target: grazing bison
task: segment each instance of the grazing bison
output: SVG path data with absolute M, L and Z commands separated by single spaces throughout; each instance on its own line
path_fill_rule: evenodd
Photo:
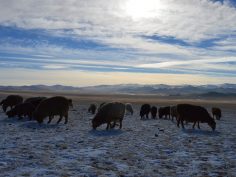
M 130 113 L 132 115 L 133 115 L 133 111 L 132 104 L 130 103 L 126 103 L 125 105 L 126 111 Z
M 151 109 L 151 114 L 153 119 L 155 119 L 157 114 L 157 107 L 156 106 L 152 106 Z
M 208 125 L 213 129 L 211 130 L 215 130 L 216 124 L 214 120 L 207 111 L 204 107 L 187 104 L 178 104 L 177 107 L 177 124 L 178 128 L 181 121 L 182 128 L 184 128 L 183 120 L 190 122 L 194 122 L 193 127 L 194 128 L 196 123 L 198 122 L 198 127 L 200 130 L 199 122 L 204 123 L 208 123 Z
M 88 109 L 88 112 L 94 114 L 95 114 L 97 108 L 95 104 L 91 104 Z
M 175 106 L 171 106 L 170 109 L 170 114 L 173 122 L 174 117 L 177 121 L 177 107 Z
M 33 114 L 33 117 L 40 123 L 42 123 L 44 118 L 49 117 L 49 119 L 48 123 L 50 123 L 53 117 L 54 116 L 59 115 L 60 117 L 58 121 L 56 122 L 59 123 L 62 119 L 64 115 L 65 119 L 65 124 L 67 124 L 68 120 L 68 115 L 69 107 L 72 103 L 72 100 L 66 98 L 61 96 L 56 96 L 54 97 L 48 98 L 44 100 L 40 103 L 36 109 Z
M 220 119 L 222 115 L 221 112 L 221 109 L 219 108 L 213 107 L 212 110 L 213 119 L 215 116 L 217 120 L 221 120 Z
M 24 102 L 25 103 L 30 103 L 34 105 L 36 108 L 40 103 L 40 102 L 44 100 L 45 99 L 47 98 L 45 97 L 29 97 L 31 98 L 27 98 Z
M 146 114 L 146 116 L 147 120 L 148 118 L 148 117 L 151 107 L 149 104 L 143 104 L 141 107 L 140 112 L 140 116 L 142 120 Z
M 22 97 L 18 95 L 11 95 L 7 96 L 7 98 L 1 101 L 0 104 L 1 106 L 2 104 L 2 108 L 4 112 L 6 112 L 8 107 L 10 107 L 12 109 L 14 106 L 23 102 L 23 97 Z
M 8 117 L 12 117 L 17 116 L 20 118 L 18 119 L 22 119 L 22 117 L 28 116 L 31 121 L 32 117 L 32 116 L 35 109 L 35 106 L 33 104 L 29 103 L 22 103 L 17 105 L 5 114 L 9 115 L 8 116 Z
M 120 125 L 120 130 L 122 127 L 122 123 L 125 112 L 125 106 L 123 103 L 115 102 L 110 102 L 112 103 L 107 103 L 102 106 L 95 116 L 92 121 L 92 125 L 93 129 L 95 129 L 102 124 L 107 123 L 107 125 L 106 130 L 107 130 L 114 127 L 117 121 L 119 121 Z M 113 122 L 113 125 L 110 124 Z
M 164 116 L 166 118 L 170 118 L 170 106 L 166 106 L 168 107 L 160 107 L 158 111 L 159 117 L 160 118 L 162 118 Z

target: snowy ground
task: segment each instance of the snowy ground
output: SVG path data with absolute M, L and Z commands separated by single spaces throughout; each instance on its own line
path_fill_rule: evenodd
M 91 120 L 93 116 L 87 113 L 88 103 L 84 102 L 76 102 L 73 108 L 70 112 L 68 125 L 56 124 L 57 116 L 48 126 L 45 122 L 41 127 L 34 121 L 29 121 L 25 119 L 19 121 L 15 118 L 9 119 L 1 111 L 0 116 L 0 176 L 59 176 L 63 177 L 74 176 L 175 176 L 183 177 L 198 176 L 236 176 L 236 124 L 235 109 L 222 105 L 223 113 L 223 119 L 217 122 L 216 132 L 212 132 L 207 125 L 201 124 L 201 130 L 191 130 L 191 124 L 186 126 L 186 131 L 176 127 L 176 123 L 169 120 L 140 120 L 138 115 L 140 104 L 134 104 L 135 112 L 134 116 L 126 115 L 125 117 L 122 130 L 117 129 L 109 131 L 105 130 L 105 125 L 100 127 L 95 131 L 91 129 Z

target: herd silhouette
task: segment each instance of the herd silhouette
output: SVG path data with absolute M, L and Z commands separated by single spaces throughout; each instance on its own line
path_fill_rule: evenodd
M 0 103 L 4 112 L 5 112 L 8 117 L 18 117 L 19 120 L 27 116 L 31 120 L 36 120 L 39 124 L 43 123 L 43 120 L 48 117 L 48 124 L 55 116 L 59 116 L 58 123 L 65 117 L 65 124 L 69 123 L 68 122 L 68 116 L 69 108 L 73 106 L 72 100 L 62 96 L 56 96 L 48 98 L 46 97 L 31 97 L 24 100 L 22 96 L 18 95 L 10 95 L 3 99 Z M 141 105 L 140 111 L 139 113 L 141 120 L 149 119 L 149 114 L 151 114 L 151 119 L 168 119 L 173 121 L 176 120 L 177 127 L 181 124 L 182 128 L 184 128 L 184 121 L 186 123 L 193 122 L 192 129 L 197 125 L 200 130 L 200 123 L 207 123 L 211 128 L 214 131 L 216 127 L 216 123 L 214 118 L 219 121 L 222 116 L 221 109 L 216 107 L 212 107 L 211 111 L 213 116 L 211 116 L 207 109 L 201 106 L 194 105 L 188 104 L 178 104 L 174 106 L 159 107 L 159 109 L 154 105 L 146 104 Z M 131 103 L 109 102 L 103 102 L 98 106 L 94 103 L 90 105 L 88 109 L 88 113 L 95 114 L 94 118 L 92 120 L 92 128 L 95 129 L 103 124 L 107 124 L 106 130 L 113 129 L 117 124 L 121 130 L 122 126 L 122 122 L 126 113 L 132 116 L 135 112 Z

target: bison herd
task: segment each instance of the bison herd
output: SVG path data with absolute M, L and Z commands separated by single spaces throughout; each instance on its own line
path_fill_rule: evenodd
M 59 116 L 58 123 L 65 117 L 65 125 L 68 121 L 68 116 L 69 108 L 73 107 L 72 100 L 61 96 L 56 96 L 48 98 L 44 97 L 32 97 L 24 100 L 22 96 L 16 95 L 10 95 L 3 99 L 0 103 L 4 112 L 5 112 L 8 117 L 14 117 L 16 116 L 20 119 L 27 117 L 31 120 L 37 120 L 38 123 L 42 123 L 45 118 L 49 117 L 48 123 L 50 123 L 54 116 Z M 192 122 L 193 124 L 192 128 L 194 128 L 197 122 L 198 129 L 200 127 L 199 123 L 207 123 L 214 131 L 216 127 L 216 123 L 214 119 L 220 120 L 221 116 L 222 116 L 220 108 L 212 107 L 212 117 L 209 113 L 204 107 L 195 105 L 187 104 L 180 104 L 173 106 L 159 107 L 159 110 L 156 106 L 152 106 L 149 104 L 143 104 L 140 109 L 140 114 L 141 120 L 145 119 L 149 119 L 149 113 L 152 119 L 157 119 L 158 116 L 160 120 L 161 119 L 171 119 L 173 122 L 175 118 L 179 128 L 180 123 L 183 129 L 184 127 L 184 123 Z M 124 104 L 119 102 L 111 102 L 107 103 L 103 102 L 98 106 L 95 104 L 91 104 L 88 109 L 88 112 L 95 115 L 92 121 L 92 126 L 94 130 L 99 126 L 103 124 L 107 124 L 106 130 L 111 129 L 118 125 L 121 130 L 122 126 L 122 123 L 125 113 L 128 114 L 133 115 L 134 111 L 131 103 Z M 6 110 L 10 107 L 10 110 Z
M 68 115 L 69 107 L 72 106 L 72 100 L 61 96 L 57 96 L 49 98 L 43 97 L 33 97 L 29 98 L 24 101 L 23 102 L 23 97 L 18 95 L 10 95 L 1 101 L 0 106 L 1 104 L 3 110 L 9 118 L 17 116 L 20 120 L 24 117 L 28 117 L 30 120 L 34 119 L 38 121 L 40 123 L 42 123 L 45 118 L 49 116 L 49 120 L 48 123 L 50 123 L 53 117 L 56 116 L 60 116 L 58 123 L 62 120 L 63 117 L 65 117 L 65 125 L 68 121 Z M 10 111 L 7 111 L 8 107 L 10 107 Z

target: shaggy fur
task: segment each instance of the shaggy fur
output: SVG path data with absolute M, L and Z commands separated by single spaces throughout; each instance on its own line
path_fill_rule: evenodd
M 45 97 L 29 97 L 31 98 L 27 98 L 24 102 L 25 103 L 30 103 L 34 105 L 36 108 L 40 103 L 40 102 L 44 100 L 45 99 L 47 98 Z
M 105 123 L 107 124 L 107 125 L 106 129 L 108 130 L 110 128 L 114 128 L 115 125 L 117 121 L 120 123 L 120 130 L 122 127 L 122 122 L 124 117 L 125 111 L 125 105 L 122 103 L 116 102 L 112 102 L 110 103 L 104 104 L 100 109 L 95 116 L 92 121 L 92 125 L 93 129 L 95 129 L 99 126 Z M 110 124 L 113 122 L 113 125 Z
M 148 104 L 143 104 L 141 107 L 140 112 L 140 116 L 142 120 L 144 117 L 145 115 L 148 120 L 148 116 L 151 109 L 151 106 Z
M 184 128 L 183 120 L 184 122 L 184 120 L 188 122 L 194 122 L 193 127 L 194 128 L 196 123 L 198 122 L 198 128 L 200 128 L 199 123 L 199 122 L 204 123 L 208 123 L 208 125 L 213 129 L 211 130 L 215 130 L 216 124 L 214 120 L 207 111 L 204 107 L 187 104 L 178 104 L 177 107 L 177 124 L 178 128 L 181 121 L 182 128 Z
M 175 106 L 171 106 L 170 109 L 170 114 L 173 122 L 174 118 L 177 120 L 177 107 Z
M 4 112 L 6 112 L 8 107 L 12 108 L 11 109 L 18 104 L 22 103 L 23 101 L 23 97 L 18 95 L 10 95 L 8 96 L 7 97 L 7 98 L 1 101 L 0 105 L 2 105 L 2 108 Z
M 153 119 L 155 119 L 157 114 L 157 107 L 156 106 L 152 106 L 151 109 L 151 114 Z
M 160 107 L 158 111 L 159 117 L 159 118 L 163 118 L 163 116 L 166 118 L 170 118 L 170 106 L 166 106 L 168 107 Z
M 95 114 L 97 107 L 95 104 L 91 104 L 88 109 L 88 112 L 94 114 Z
M 21 118 L 22 120 L 22 117 L 28 116 L 31 121 L 32 117 L 32 116 L 35 109 L 35 106 L 33 104 L 29 103 L 22 103 L 15 106 L 15 107 L 6 113 L 9 116 L 7 117 L 11 117 L 18 116 L 20 120 Z
M 131 103 L 126 103 L 125 105 L 126 111 L 130 113 L 132 116 L 133 114 L 133 108 Z
M 220 119 L 222 115 L 221 110 L 220 108 L 213 107 L 212 110 L 213 119 L 214 117 L 218 120 L 220 120 Z
M 39 123 L 42 123 L 44 119 L 45 119 L 48 115 L 49 119 L 48 123 L 50 123 L 53 117 L 54 116 L 59 115 L 60 117 L 57 123 L 58 123 L 63 119 L 61 118 L 65 117 L 65 124 L 67 124 L 68 120 L 68 115 L 69 107 L 72 103 L 72 101 L 64 97 L 60 96 L 56 96 L 54 97 L 48 98 L 44 100 L 39 104 L 34 113 L 33 116 Z

